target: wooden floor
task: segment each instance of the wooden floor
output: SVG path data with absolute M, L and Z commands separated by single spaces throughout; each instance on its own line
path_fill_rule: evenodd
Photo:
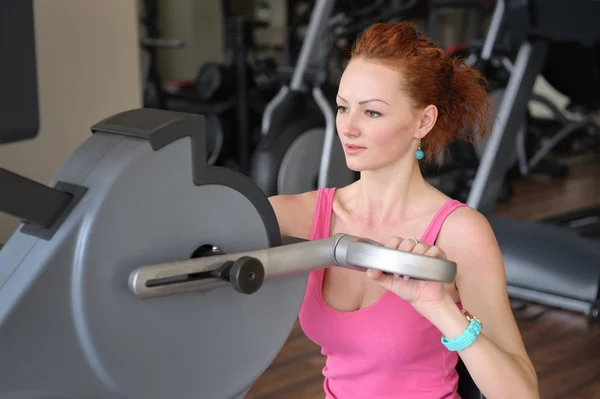
M 515 308 L 515 314 L 527 348 L 538 374 L 542 399 L 600 399 L 600 323 L 589 323 L 583 315 L 539 306 L 530 306 L 524 309 Z M 536 179 L 528 179 L 521 182 L 515 187 L 515 195 L 510 203 L 499 205 L 496 214 L 503 216 L 511 216 L 526 219 L 538 219 L 588 206 L 600 205 L 600 164 L 573 165 L 569 178 L 562 181 L 552 181 Z M 245 399 L 311 399 L 324 397 L 322 388 L 323 378 L 321 372 L 324 365 L 324 359 L 319 348 L 305 337 L 297 324 L 278 356 L 252 388 Z

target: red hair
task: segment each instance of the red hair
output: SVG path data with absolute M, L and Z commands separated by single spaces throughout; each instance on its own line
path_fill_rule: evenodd
M 485 86 L 486 80 L 481 73 L 466 65 L 462 60 L 449 56 L 428 38 L 418 32 L 410 22 L 376 23 L 361 34 L 352 49 L 351 60 L 358 58 L 379 62 L 402 72 L 402 89 L 411 97 L 416 108 L 423 108 L 433 103 L 438 109 L 438 116 L 435 126 L 421 141 L 421 147 L 425 154 L 425 160 L 430 161 L 432 157 L 444 150 L 450 142 L 458 138 L 464 138 L 471 141 L 475 132 L 482 136 L 487 133 L 488 128 L 490 104 Z

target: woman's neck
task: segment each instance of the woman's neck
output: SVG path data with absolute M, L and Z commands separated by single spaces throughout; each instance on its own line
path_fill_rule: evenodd
M 424 179 L 417 163 L 412 159 L 408 159 L 383 169 L 361 172 L 360 180 L 356 182 L 349 205 L 349 209 L 352 213 L 354 218 L 357 218 L 370 227 L 376 227 L 409 219 L 420 213 L 419 209 L 425 206 L 423 198 L 432 187 Z

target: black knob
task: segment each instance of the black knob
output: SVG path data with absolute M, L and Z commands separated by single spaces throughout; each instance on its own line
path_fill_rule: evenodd
M 264 267 L 261 261 L 255 258 L 245 256 L 247 257 L 242 257 L 233 262 L 233 263 L 229 269 L 229 280 L 235 290 L 241 293 L 250 294 L 255 293 L 262 285 L 265 274 Z

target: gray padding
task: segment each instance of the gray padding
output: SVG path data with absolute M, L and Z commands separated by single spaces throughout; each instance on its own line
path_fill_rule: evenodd
M 188 258 L 199 245 L 211 243 L 228 252 L 260 249 L 268 246 L 266 229 L 254 206 L 240 193 L 226 186 L 217 184 L 194 186 L 192 179 L 190 138 L 185 137 L 154 152 L 146 140 L 97 132 L 74 153 L 54 179 L 84 186 L 89 190 L 65 223 L 49 242 L 18 232 L 12 236 L 0 253 L 0 399 L 125 399 L 218 399 L 241 398 L 279 352 L 295 322 L 306 284 L 306 274 L 266 282 L 255 295 L 240 295 L 229 286 L 202 293 L 192 293 L 147 301 L 135 297 L 127 288 L 128 275 L 139 265 Z
M 583 238 L 574 231 L 550 225 L 511 219 L 491 219 L 491 224 L 501 248 L 505 263 L 508 285 L 529 290 L 584 302 L 592 306 L 599 297 L 600 267 L 600 244 L 596 241 Z

